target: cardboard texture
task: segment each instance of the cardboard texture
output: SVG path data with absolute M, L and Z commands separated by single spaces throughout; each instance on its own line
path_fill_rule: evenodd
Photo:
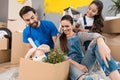
M 104 25 L 103 30 L 104 33 L 120 33 L 120 18 L 117 19 L 109 20 L 104 21 Z
M 3 22 L 0 22 L 0 28 L 3 27 L 7 28 L 5 27 L 7 27 L 7 23 Z
M 7 38 L 3 38 L 1 39 L 0 40 L 0 50 L 7 50 L 9 47 L 9 40 Z
M 37 62 L 36 60 L 36 62 L 32 60 L 27 60 L 23 58 L 21 58 L 20 63 L 19 76 L 19 80 L 68 80 L 69 66 L 69 61 L 65 61 L 61 63 L 53 64 L 42 62 Z
M 0 50 L 0 63 L 4 63 L 5 62 L 10 61 L 11 55 L 11 50 L 9 49 L 7 50 Z
M 108 38 L 108 36 L 106 37 L 107 39 L 107 44 L 111 50 L 111 54 L 114 59 L 118 61 L 120 61 L 120 35 L 116 36 L 114 34 L 114 38 L 113 35 L 112 36 L 113 38 L 111 38 L 110 34 Z
M 8 28 L 12 33 L 18 31 L 24 31 L 22 30 L 26 27 L 26 23 L 21 19 L 16 19 L 18 20 L 8 20 L 8 25 L 7 26 Z
M 25 45 L 22 41 L 22 32 L 14 32 L 12 36 L 12 43 L 11 56 L 11 64 L 18 64 L 20 60 L 20 57 L 24 57 L 27 52 L 26 46 Z
M 24 6 L 32 6 L 32 1 L 30 0 L 25 0 L 25 3 L 22 4 L 18 2 L 20 0 L 7 0 L 9 1 L 8 4 L 8 19 L 19 19 L 20 18 L 19 13 L 20 9 Z

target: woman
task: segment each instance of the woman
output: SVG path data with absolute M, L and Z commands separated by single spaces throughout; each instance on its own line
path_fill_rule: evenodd
M 95 33 L 79 32 L 77 33 L 73 32 L 73 20 L 71 16 L 67 15 L 66 15 L 62 17 L 61 22 L 61 28 L 63 32 L 59 37 L 58 40 L 59 38 L 59 43 L 61 50 L 65 51 L 70 59 L 70 79 L 73 80 L 85 80 L 83 76 L 81 76 L 85 74 L 85 73 L 90 71 L 94 65 L 96 61 L 97 60 L 102 67 L 105 73 L 109 76 L 111 80 L 120 80 L 120 73 L 119 75 L 117 68 L 118 70 L 118 66 L 115 62 L 113 58 L 112 58 L 110 54 L 110 50 L 108 46 L 106 45 L 104 41 L 103 36 L 99 35 L 101 34 Z M 83 43 L 87 40 L 92 40 L 88 47 L 87 51 L 84 53 L 83 54 L 82 47 Z M 85 79 L 88 80 L 93 80 L 91 79 Z

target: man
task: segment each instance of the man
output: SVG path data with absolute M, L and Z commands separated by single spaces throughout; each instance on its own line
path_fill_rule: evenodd
M 56 40 L 58 32 L 58 31 L 55 25 L 50 21 L 44 20 L 40 20 L 39 22 L 38 18 L 38 15 L 34 8 L 33 8 L 29 6 L 25 6 L 20 10 L 19 14 L 23 20 L 24 20 L 27 25 L 27 26 L 23 31 L 23 42 L 26 43 L 27 48 L 30 49 L 32 47 L 29 42 L 28 39 L 29 37 L 32 38 L 32 39 L 37 46 L 42 45 L 40 44 L 45 44 L 49 45 L 51 49 L 54 48 L 54 47 Z

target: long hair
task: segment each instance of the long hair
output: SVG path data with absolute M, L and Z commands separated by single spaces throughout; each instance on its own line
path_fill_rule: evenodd
M 65 33 L 63 32 L 60 37 L 59 39 L 60 41 L 60 46 L 61 50 L 64 50 L 62 51 L 67 52 L 68 45 L 67 47 L 68 43 L 67 42 L 67 37 Z M 64 15 L 61 19 L 61 21 L 65 20 L 69 21 L 73 26 L 73 18 L 69 15 Z
M 95 1 L 91 2 L 90 6 L 91 4 L 95 4 L 98 8 L 98 14 L 94 16 L 94 21 L 93 25 L 91 29 L 91 31 L 101 33 L 102 31 L 102 29 L 104 26 L 103 22 L 104 20 L 102 16 L 103 4 L 100 0 L 93 0 Z

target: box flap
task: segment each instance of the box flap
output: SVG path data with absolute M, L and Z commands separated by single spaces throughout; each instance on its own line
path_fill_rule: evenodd
M 20 80 L 67 80 L 68 76 L 69 68 L 69 62 L 67 61 L 61 62 L 63 63 L 53 64 L 42 62 L 37 62 L 36 60 L 36 62 L 32 60 L 27 60 L 23 58 L 21 58 L 20 63 L 20 70 L 19 74 L 20 72 L 19 76 Z
M 9 47 L 9 40 L 7 38 L 3 38 L 1 39 L 0 40 L 0 50 L 7 50 Z

